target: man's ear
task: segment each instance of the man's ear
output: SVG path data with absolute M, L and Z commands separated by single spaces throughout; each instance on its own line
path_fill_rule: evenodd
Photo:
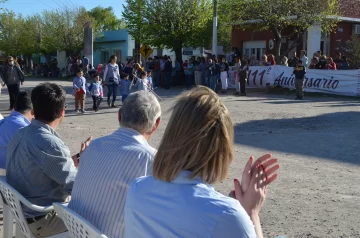
M 160 124 L 160 117 L 156 119 L 155 126 L 153 131 L 156 131 L 158 128 Z

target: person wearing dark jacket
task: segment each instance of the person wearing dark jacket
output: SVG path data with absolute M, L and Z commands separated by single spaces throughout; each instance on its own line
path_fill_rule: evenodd
M 220 77 L 220 66 L 217 61 L 217 59 L 214 59 L 214 61 L 210 67 L 209 67 L 211 78 L 210 76 L 210 80 L 209 87 L 216 92 L 217 92 L 217 84 L 218 80 Z
M 2 78 L 5 84 L 7 85 L 9 96 L 10 101 L 10 105 L 9 110 L 13 110 L 16 98 L 20 90 L 20 84 L 22 85 L 24 81 L 24 74 L 21 70 L 19 65 L 14 59 L 11 55 L 7 59 L 5 64 L 2 70 Z
M 303 98 L 303 88 L 304 80 L 306 72 L 306 68 L 303 66 L 302 61 L 303 60 L 298 60 L 296 67 L 294 67 L 294 69 L 293 73 L 295 77 L 295 81 L 296 95 L 296 100 L 302 100 Z
M 171 78 L 172 74 L 172 62 L 170 56 L 168 56 L 168 58 L 166 62 L 165 63 L 164 69 L 165 73 L 165 82 L 166 80 L 165 85 L 165 89 L 170 89 Z

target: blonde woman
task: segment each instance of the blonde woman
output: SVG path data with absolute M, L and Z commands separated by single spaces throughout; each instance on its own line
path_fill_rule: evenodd
M 248 161 L 242 176 L 242 184 L 236 178 L 234 182 L 236 199 L 228 197 L 216 192 L 212 185 L 227 178 L 229 168 L 234 156 L 234 128 L 229 112 L 217 95 L 210 88 L 198 87 L 180 97 L 176 103 L 153 164 L 153 176 L 138 178 L 131 185 L 128 192 L 125 208 L 125 237 L 217 237 L 221 238 L 244 237 L 263 237 L 260 223 L 259 214 L 267 193 L 267 185 L 276 179 L 279 166 L 276 159 L 271 159 L 271 155 L 264 155 L 253 164 L 253 157 Z
M 261 60 L 259 62 L 259 66 L 268 66 L 269 65 L 268 60 L 268 59 L 267 55 L 263 55 Z

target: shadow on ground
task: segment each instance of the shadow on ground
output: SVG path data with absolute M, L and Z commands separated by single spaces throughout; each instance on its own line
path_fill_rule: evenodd
M 235 133 L 235 143 L 237 144 L 260 148 L 267 150 L 270 152 L 277 151 L 283 152 L 289 154 L 299 154 L 307 156 L 355 164 L 360 166 L 360 158 L 358 153 L 360 146 L 360 129 L 359 125 L 360 117 L 360 112 L 347 111 L 349 112 L 340 112 L 325 114 L 313 117 L 282 119 L 275 119 L 255 120 L 234 125 Z

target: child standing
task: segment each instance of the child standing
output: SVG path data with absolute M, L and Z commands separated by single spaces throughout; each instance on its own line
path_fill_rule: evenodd
M 122 97 L 122 101 L 123 103 L 128 95 L 129 95 L 131 81 L 130 83 L 129 79 L 129 75 L 125 73 L 122 73 L 121 78 L 121 89 Z
M 143 91 L 148 91 L 148 82 L 146 77 L 146 73 L 143 71 L 141 71 L 139 75 L 140 76 L 137 80 L 136 87 L 138 91 L 145 90 Z
M 298 96 L 294 99 L 298 100 L 302 100 L 303 98 L 303 88 L 304 80 L 306 72 L 306 68 L 303 66 L 302 61 L 303 60 L 298 60 L 296 67 L 294 67 L 294 69 L 293 73 L 295 76 L 295 80 L 296 96 Z
M 78 68 L 76 71 L 77 76 L 74 78 L 73 83 L 73 94 L 75 97 L 75 112 L 79 113 L 79 105 L 80 103 L 81 113 L 85 113 L 85 103 L 86 93 L 88 90 L 86 80 L 83 76 L 83 72 L 81 68 Z
M 92 95 L 93 103 L 93 109 L 96 113 L 99 109 L 99 106 L 101 102 L 103 99 L 103 88 L 101 84 L 101 80 L 99 76 L 97 75 L 94 82 L 92 82 L 89 88 L 90 94 Z
M 152 75 L 152 71 L 148 69 L 147 72 L 147 76 L 146 74 L 148 84 L 151 90 L 153 89 Z

